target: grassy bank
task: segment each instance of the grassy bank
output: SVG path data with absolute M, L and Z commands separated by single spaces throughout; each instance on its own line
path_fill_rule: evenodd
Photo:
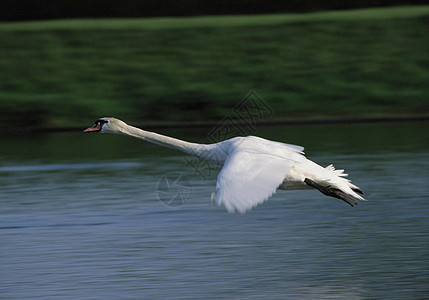
M 429 115 L 429 29 L 429 6 L 317 13 L 301 15 L 237 16 L 190 18 L 168 18 L 137 20 L 72 20 L 0 24 L 0 126 L 81 126 L 99 116 L 112 115 L 138 123 L 151 122 L 192 122 L 215 121 L 231 114 L 234 107 L 250 90 L 256 91 L 274 113 L 271 119 L 280 120 L 331 118 L 395 117 L 416 117 Z

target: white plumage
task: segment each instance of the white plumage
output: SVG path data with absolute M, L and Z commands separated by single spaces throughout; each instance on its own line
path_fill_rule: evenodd
M 224 205 L 228 212 L 236 211 L 243 213 L 262 203 L 275 193 L 277 189 L 307 189 L 316 188 L 326 195 L 342 199 L 352 206 L 358 203 L 354 200 L 366 200 L 357 193 L 362 193 L 359 188 L 346 179 L 347 174 L 342 170 L 337 170 L 331 165 L 324 168 L 306 158 L 303 153 L 304 147 L 272 141 L 252 136 L 234 138 L 213 144 L 199 144 L 191 143 L 139 129 L 114 118 L 105 117 L 96 121 L 94 126 L 87 129 L 83 132 L 107 132 L 128 135 L 171 148 L 215 162 L 223 165 L 217 179 L 216 191 L 212 193 L 212 201 L 220 205 Z

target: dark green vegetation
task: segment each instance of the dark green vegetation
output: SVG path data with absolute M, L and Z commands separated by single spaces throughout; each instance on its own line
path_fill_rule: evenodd
M 33 125 L 40 127 L 83 126 L 99 116 L 110 115 L 135 123 L 182 122 L 216 121 L 230 114 L 236 104 L 252 89 L 275 111 L 272 120 L 294 120 L 328 118 L 413 117 L 429 116 L 429 6 L 317 13 L 302 15 L 282 15 L 152 19 L 148 20 L 88 20 L 11 23 L 0 23 L 0 125 L 4 128 Z
M 350 0 L 346 1 L 330 0 L 305 0 L 290 0 L 286 1 L 270 0 L 221 0 L 211 1 L 189 0 L 120 0 L 90 0 L 57 1 L 47 0 L 2 0 L 0 6 L 0 21 L 19 21 L 76 18 L 131 18 L 150 17 L 220 15 L 264 14 L 275 13 L 297 13 L 327 10 L 352 9 L 401 5 L 408 5 L 427 4 L 427 0 Z

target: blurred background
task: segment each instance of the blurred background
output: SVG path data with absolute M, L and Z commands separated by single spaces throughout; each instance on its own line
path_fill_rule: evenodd
M 428 33 L 429 7 L 416 5 L 426 1 L 305 1 L 216 1 L 209 4 L 196 1 L 69 1 L 22 1 L 2 1 L 0 12 L 0 127 L 4 131 L 19 127 L 42 128 L 57 128 L 81 126 L 100 116 L 113 116 L 140 124 L 147 124 L 219 121 L 249 92 L 254 90 L 273 110 L 272 120 L 346 119 L 396 117 L 429 117 L 429 55 L 429 37 Z
M 237 1 L 65 0 L 59 1 L 1 0 L 0 11 L 0 299 L 426 299 L 429 294 L 429 25 L 429 7 L 425 1 Z M 80 132 L 101 116 L 114 116 L 151 131 L 195 142 L 211 142 L 234 135 L 256 135 L 272 140 L 305 146 L 306 157 L 324 166 L 332 163 L 350 175 L 350 179 L 363 190 L 368 201 L 353 208 L 337 199 L 327 197 L 316 191 L 281 191 L 245 215 L 227 213 L 223 207 L 213 207 L 210 202 L 218 170 L 174 151 L 127 137 Z M 159 197 L 159 190 L 177 200 L 185 188 L 174 183 L 176 178 L 186 178 L 186 201 L 179 207 L 171 207 Z M 228 126 L 244 119 L 244 126 Z M 174 184 L 164 184 L 169 177 Z

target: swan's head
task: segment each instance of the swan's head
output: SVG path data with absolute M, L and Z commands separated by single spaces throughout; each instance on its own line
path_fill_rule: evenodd
M 120 133 L 122 128 L 123 128 L 128 125 L 124 122 L 118 119 L 110 117 L 104 117 L 95 121 L 94 125 L 82 131 L 86 133 L 90 132 L 111 133 Z

